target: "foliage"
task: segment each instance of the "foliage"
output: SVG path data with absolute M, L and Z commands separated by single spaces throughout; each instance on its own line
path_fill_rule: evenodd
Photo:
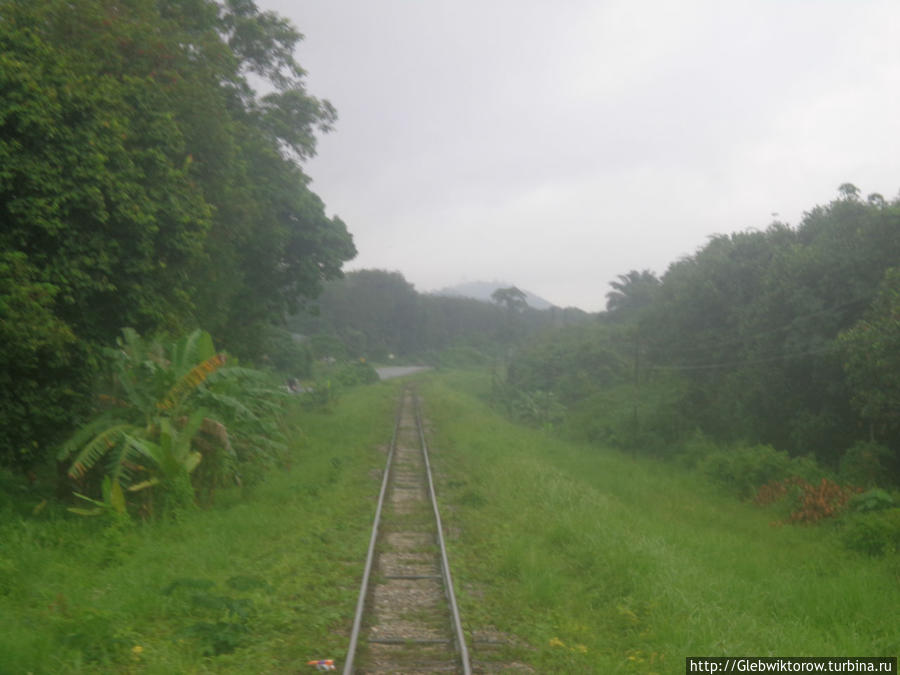
M 783 500 L 787 500 L 791 509 L 789 519 L 790 523 L 813 524 L 827 518 L 833 518 L 841 514 L 847 507 L 854 495 L 859 493 L 859 489 L 842 486 L 824 477 L 818 483 L 811 483 L 799 476 L 794 476 L 778 481 L 773 481 L 761 486 L 754 497 L 755 503 L 765 506 Z
M 554 309 L 539 311 L 525 307 L 510 314 L 497 305 L 468 298 L 442 296 L 418 293 L 398 272 L 368 269 L 350 272 L 342 279 L 327 283 L 315 307 L 288 320 L 288 328 L 295 333 L 310 336 L 316 357 L 385 359 L 390 354 L 402 357 L 430 354 L 448 349 L 474 349 L 486 355 L 503 354 L 510 345 L 551 326 L 585 323 L 588 315 L 576 309 Z
M 859 190 L 849 183 L 840 186 L 837 200 L 810 210 L 796 227 L 775 221 L 766 228 L 713 236 L 693 254 L 673 262 L 662 276 L 634 270 L 612 281 L 607 312 L 599 316 L 599 329 L 564 328 L 552 339 L 532 339 L 513 356 L 508 381 L 524 392 L 544 390 L 557 392 L 569 411 L 569 427 L 581 437 L 653 453 L 670 452 L 698 430 L 718 444 L 740 446 L 749 442 L 778 449 L 794 457 L 813 456 L 820 465 L 836 470 L 848 449 L 865 440 L 889 449 L 865 469 L 858 450 L 851 451 L 845 466 L 856 464 L 866 484 L 896 485 L 900 469 L 900 425 L 895 423 L 899 344 L 897 326 L 898 277 L 895 260 L 900 259 L 900 200 L 859 199 Z
M 857 494 L 852 497 L 849 504 L 852 510 L 856 512 L 863 513 L 878 511 L 891 508 L 895 506 L 895 500 L 887 491 L 877 488 L 874 488 Z
M 333 369 L 332 374 L 336 381 L 345 386 L 352 386 L 360 384 L 370 384 L 376 382 L 380 379 L 376 370 L 371 364 L 363 360 L 338 365 Z
M 510 313 L 523 311 L 528 306 L 526 294 L 515 286 L 505 288 L 498 288 L 491 294 L 491 298 L 495 303 L 504 307 L 506 311 Z
M 436 367 L 445 368 L 470 368 L 489 365 L 492 357 L 471 345 L 449 346 L 439 351 L 426 352 L 421 356 L 425 362 Z
M 633 314 L 652 304 L 660 285 L 660 280 L 649 270 L 638 271 L 633 269 L 627 274 L 619 275 L 617 280 L 611 281 L 610 286 L 614 289 L 607 293 L 607 311 L 618 316 Z
M 872 653 L 891 652 L 895 643 L 898 594 L 896 558 L 871 558 L 843 553 L 840 527 L 771 527 L 769 514 L 710 487 L 704 477 L 675 465 L 592 445 L 564 441 L 509 422 L 483 403 L 491 382 L 484 374 L 440 373 L 425 380 L 423 393 L 440 457 L 436 457 L 441 503 L 451 506 L 444 524 L 459 534 L 448 543 L 463 619 L 469 630 L 500 632 L 509 640 L 497 653 L 478 651 L 486 670 L 499 669 L 512 660 L 530 665 L 536 672 L 681 672 L 687 644 L 698 650 L 755 653 L 761 648 L 816 653 L 860 650 L 864 641 Z
M 302 70 L 292 54 L 301 36 L 287 21 L 248 2 L 139 0 L 114 6 L 104 0 L 7 1 L 0 5 L 0 217 L 0 308 L 3 318 L 0 363 L 15 382 L 0 399 L 0 463 L 28 465 L 46 458 L 50 446 L 77 423 L 86 406 L 100 348 L 112 345 L 123 324 L 141 332 L 177 334 L 202 324 L 235 354 L 260 358 L 266 326 L 320 291 L 323 281 L 339 277 L 341 264 L 356 253 L 343 221 L 328 217 L 299 165 L 315 153 L 315 132 L 329 129 L 336 117 L 332 107 L 305 92 Z M 259 96 L 250 85 L 250 75 L 271 93 Z
M 303 340 L 284 329 L 271 326 L 266 329 L 264 336 L 263 351 L 260 361 L 280 374 L 295 377 L 308 377 L 312 371 L 312 357 L 310 346 Z
M 318 376 L 302 395 L 302 400 L 305 407 L 309 409 L 315 409 L 326 412 L 332 412 L 340 397 L 343 389 L 363 384 L 369 384 L 380 381 L 379 375 L 373 366 L 365 360 L 329 364 L 319 369 Z
M 302 399 L 304 407 L 311 410 L 317 410 L 325 412 L 332 412 L 340 397 L 339 388 L 329 379 L 318 379 L 302 394 Z
M 558 400 L 553 392 L 537 390 L 531 391 L 523 391 L 495 381 L 492 396 L 495 405 L 499 407 L 511 418 L 529 425 L 550 429 L 562 422 L 565 416 L 565 408 Z
M 107 350 L 108 390 L 100 396 L 101 407 L 94 418 L 75 433 L 62 447 L 58 459 L 70 461 L 69 476 L 80 483 L 97 473 L 91 470 L 105 458 L 104 481 L 110 481 L 113 491 L 120 485 L 132 493 L 159 485 L 174 505 L 183 506 L 193 502 L 194 491 L 189 478 L 204 458 L 236 471 L 235 462 L 222 461 L 222 457 L 238 459 L 225 423 L 251 430 L 262 425 L 260 417 L 231 390 L 234 381 L 240 381 L 243 387 L 260 377 L 254 373 L 238 367 L 226 368 L 226 355 L 216 352 L 211 337 L 205 332 L 195 331 L 168 345 L 156 340 L 143 340 L 133 329 L 125 329 L 116 350 Z M 213 489 L 222 476 L 207 473 L 204 489 Z M 255 390 L 256 397 L 267 392 Z
M 821 476 L 821 470 L 811 460 L 800 458 L 791 458 L 785 451 L 779 451 L 768 445 L 740 445 L 730 448 L 721 448 L 706 456 L 699 464 L 700 470 L 713 479 L 733 489 L 742 498 L 750 498 L 763 486 L 787 480 L 790 485 L 795 481 L 813 480 Z
M 76 492 L 78 498 L 95 505 L 93 509 L 70 507 L 70 511 L 78 514 L 91 516 L 104 514 L 116 520 L 127 517 L 126 504 L 124 494 L 118 481 L 111 480 L 109 476 L 104 476 L 102 484 L 102 501 L 92 499 Z
M 333 415 L 306 414 L 291 397 L 288 462 L 252 488 L 234 486 L 221 490 L 212 508 L 191 510 L 178 519 L 158 519 L 119 529 L 112 538 L 106 534 L 112 530 L 103 518 L 76 518 L 52 504 L 36 515 L 32 513 L 42 496 L 35 490 L 15 492 L 16 504 L 6 508 L 0 495 L 0 648 L 3 673 L 84 673 L 293 672 L 313 654 L 341 655 L 346 646 L 345 626 L 357 599 L 359 574 L 370 534 L 373 490 L 379 489 L 371 474 L 384 466 L 384 455 L 375 449 L 390 438 L 397 388 L 387 385 L 348 390 Z M 334 561 L 360 561 L 356 564 L 338 564 Z
M 0 463 L 29 469 L 42 457 L 45 447 L 57 441 L 71 419 L 82 411 L 85 397 L 91 385 L 88 370 L 93 360 L 90 353 L 76 338 L 69 325 L 54 313 L 53 304 L 60 291 L 58 286 L 42 281 L 42 273 L 20 252 L 2 251 L 0 255 L 0 377 Z
M 897 374 L 900 370 L 900 268 L 895 267 L 886 271 L 875 298 L 866 316 L 840 335 L 840 343 L 844 357 L 844 367 L 847 374 L 852 394 L 852 401 L 863 419 L 882 427 L 897 428 L 900 424 L 900 380 Z
M 900 552 L 900 507 L 856 514 L 849 518 L 844 530 L 843 537 L 844 542 L 848 548 L 872 556 L 886 555 Z
M 840 459 L 839 473 L 842 479 L 849 484 L 870 487 L 880 484 L 884 485 L 890 483 L 890 477 L 898 475 L 895 464 L 897 460 L 894 453 L 887 446 L 869 441 L 859 441 L 847 450 Z

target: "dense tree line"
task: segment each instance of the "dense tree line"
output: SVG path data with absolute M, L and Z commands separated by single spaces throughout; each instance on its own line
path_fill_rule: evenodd
M 252 0 L 131 0 L 1 0 L 0 5 L 0 441 L 0 463 L 28 465 L 41 458 L 86 408 L 102 348 L 111 345 L 125 325 L 145 334 L 178 334 L 198 326 L 208 329 L 221 347 L 250 358 L 259 353 L 268 322 L 297 307 L 300 298 L 315 296 L 324 280 L 339 277 L 342 263 L 356 254 L 351 238 L 340 219 L 328 216 L 299 164 L 315 152 L 315 133 L 329 128 L 336 118 L 332 106 L 307 94 L 293 50 L 301 36 L 288 22 L 271 13 L 258 11 Z M 251 74 L 269 93 L 258 94 L 250 84 Z
M 697 252 L 673 263 L 660 278 L 648 271 L 631 271 L 614 281 L 598 325 L 580 337 L 571 333 L 533 344 L 521 352 L 509 371 L 509 382 L 522 391 L 557 391 L 572 411 L 600 438 L 667 452 L 698 430 L 717 440 L 765 443 L 797 455 L 812 455 L 828 466 L 837 467 L 851 447 L 868 440 L 892 450 L 893 460 L 883 457 L 885 470 L 896 471 L 900 439 L 900 361 L 900 275 L 900 201 L 889 202 L 876 194 L 863 201 L 854 185 L 841 185 L 839 199 L 810 210 L 796 228 L 776 221 L 767 228 L 714 236 Z
M 539 310 L 529 308 L 523 299 L 520 303 L 504 303 L 502 293 L 496 303 L 489 303 L 473 299 L 419 293 L 400 273 L 381 270 L 360 270 L 347 273 L 344 278 L 327 283 L 314 308 L 291 318 L 288 323 L 291 330 L 313 340 L 313 345 L 320 345 L 321 355 L 367 357 L 381 360 L 390 354 L 400 357 L 424 356 L 454 347 L 469 347 L 485 356 L 492 356 L 546 328 L 584 322 L 589 315 L 575 308 Z

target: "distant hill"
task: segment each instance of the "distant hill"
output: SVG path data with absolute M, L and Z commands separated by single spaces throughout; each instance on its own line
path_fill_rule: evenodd
M 493 302 L 491 296 L 493 292 L 499 288 L 507 288 L 514 285 L 510 283 L 495 281 L 490 282 L 476 281 L 474 282 L 467 282 L 444 288 L 433 292 L 434 295 L 450 296 L 471 298 L 489 303 Z M 524 289 L 520 288 L 525 293 L 529 307 L 540 310 L 549 309 L 556 305 Z

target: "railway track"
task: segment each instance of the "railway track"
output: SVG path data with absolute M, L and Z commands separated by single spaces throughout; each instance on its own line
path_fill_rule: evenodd
M 343 674 L 462 673 L 468 675 L 472 672 L 455 598 L 417 395 L 408 388 L 402 396 L 381 487 Z

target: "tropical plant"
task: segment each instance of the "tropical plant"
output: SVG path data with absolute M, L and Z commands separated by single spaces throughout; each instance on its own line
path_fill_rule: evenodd
M 107 350 L 109 372 L 106 392 L 99 396 L 100 410 L 95 418 L 80 429 L 62 446 L 58 459 L 70 461 L 69 477 L 84 484 L 105 458 L 105 474 L 114 491 L 119 484 L 132 493 L 159 485 L 179 503 L 189 502 L 195 493 L 189 477 L 205 458 L 221 470 L 205 473 L 204 487 L 211 488 L 226 472 L 235 474 L 237 458 L 227 424 L 233 422 L 243 427 L 239 435 L 245 436 L 268 430 L 258 414 L 236 395 L 234 382 L 259 381 L 263 376 L 258 372 L 233 366 L 226 368 L 226 355 L 217 352 L 208 333 L 197 330 L 167 346 L 158 340 L 144 340 L 132 329 L 125 329 L 116 349 Z M 249 388 L 249 392 L 265 394 L 258 389 Z

